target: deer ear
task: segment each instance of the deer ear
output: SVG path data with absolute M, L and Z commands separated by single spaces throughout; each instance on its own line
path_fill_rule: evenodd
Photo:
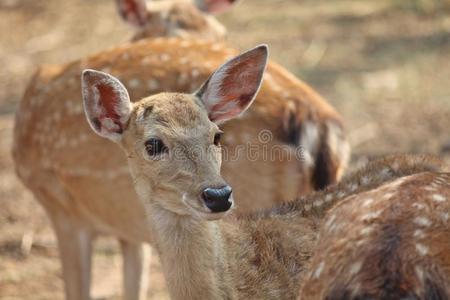
M 210 120 L 217 123 L 220 123 L 233 118 L 244 112 L 252 103 L 260 87 L 267 62 L 268 54 L 268 47 L 265 45 L 261 45 L 236 57 L 227 62 L 214 72 L 211 76 L 196 93 L 203 103 L 208 113 Z
M 147 17 L 148 13 L 146 5 L 145 0 L 116 0 L 117 8 L 119 13 L 123 20 L 136 27 L 142 27 L 146 25 L 148 21 Z
M 132 109 L 132 105 L 128 93 L 126 89 L 119 80 L 108 74 L 93 70 L 84 70 L 82 74 L 82 94 L 85 113 L 88 121 L 92 129 L 99 135 L 116 142 L 120 140 L 123 132 L 127 125 Z
M 238 1 L 236 0 L 195 0 L 195 2 L 200 9 L 209 13 L 214 14 L 218 14 L 224 12 L 232 7 L 232 5 L 236 3 Z

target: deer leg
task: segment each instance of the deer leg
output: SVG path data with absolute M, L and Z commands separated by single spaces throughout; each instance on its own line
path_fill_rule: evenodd
M 75 222 L 67 215 L 61 212 L 50 214 L 57 238 L 58 242 L 59 254 L 62 262 L 63 276 L 65 287 L 66 300 L 90 300 L 91 269 L 92 245 L 94 234 L 88 229 L 84 228 Z
M 123 240 L 120 240 L 120 242 L 123 258 L 123 277 L 124 299 L 129 300 L 142 300 L 146 298 L 148 287 L 148 277 L 150 260 L 151 250 L 149 245 L 139 243 L 135 243 Z

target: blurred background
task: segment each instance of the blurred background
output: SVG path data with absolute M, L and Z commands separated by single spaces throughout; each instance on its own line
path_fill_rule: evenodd
M 369 157 L 396 152 L 426 152 L 440 155 L 450 161 L 450 0 L 242 0 L 235 8 L 219 18 L 229 30 L 229 43 L 242 50 L 263 42 L 271 46 L 271 57 L 317 90 L 344 116 L 353 151 L 353 166 Z M 38 66 L 45 63 L 64 63 L 126 42 L 134 31 L 124 24 L 117 14 L 113 0 L 0 0 L 0 299 L 63 299 L 63 289 L 56 243 L 43 211 L 15 177 L 10 151 L 15 108 L 31 76 Z M 97 298 L 115 299 L 119 297 L 121 288 L 120 268 L 121 263 L 116 242 L 105 238 L 97 244 L 94 265 L 93 295 Z M 152 262 L 150 295 L 151 299 L 165 299 L 164 283 L 156 257 Z

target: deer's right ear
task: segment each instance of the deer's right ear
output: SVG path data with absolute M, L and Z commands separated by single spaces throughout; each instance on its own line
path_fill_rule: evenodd
M 142 27 L 146 25 L 148 21 L 147 17 L 148 13 L 146 5 L 145 0 L 116 0 L 117 8 L 119 13 L 123 20 L 136 27 Z
M 126 127 L 132 111 L 132 105 L 128 93 L 126 89 L 119 80 L 108 74 L 93 70 L 84 70 L 82 74 L 82 94 L 85 113 L 88 121 L 92 129 L 99 135 L 116 142 L 120 140 L 123 132 Z

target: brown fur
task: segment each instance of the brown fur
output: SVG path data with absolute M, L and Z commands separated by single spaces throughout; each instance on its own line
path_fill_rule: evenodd
M 320 231 L 318 242 L 308 275 L 303 280 L 299 299 L 340 299 L 450 299 L 450 233 L 448 226 L 450 207 L 450 174 L 447 167 L 434 160 L 410 157 L 391 160 L 390 168 L 378 170 L 373 175 L 390 173 L 394 175 L 400 172 L 409 176 L 394 180 L 395 176 L 385 184 L 347 197 L 327 213 Z M 405 162 L 416 160 L 409 168 Z

